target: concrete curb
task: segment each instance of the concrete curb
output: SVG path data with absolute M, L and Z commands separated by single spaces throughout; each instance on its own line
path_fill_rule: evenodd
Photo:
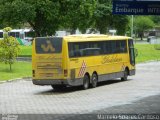
M 17 61 L 21 61 L 32 62 L 32 57 L 17 57 L 16 59 Z
M 156 62 L 160 62 L 160 60 L 158 59 L 156 60 L 151 60 L 143 62 L 136 63 L 136 65 L 148 63 Z
M 20 78 L 12 79 L 4 81 L 0 81 L 0 85 L 1 84 L 9 82 L 14 82 L 22 80 L 29 81 L 33 80 L 32 79 L 32 77 L 24 77 Z
M 27 81 L 31 81 L 32 79 L 32 77 L 24 77 L 20 78 L 12 79 L 4 81 L 0 81 L 0 84 L 8 82 L 13 82 L 23 80 Z M 150 60 L 152 61 L 140 62 L 142 63 L 137 63 L 137 65 L 140 64 L 142 64 L 154 62 L 160 62 L 160 60 L 155 60 L 157 61 L 153 60 Z

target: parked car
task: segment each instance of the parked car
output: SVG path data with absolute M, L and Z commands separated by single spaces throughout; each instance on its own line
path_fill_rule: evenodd
M 147 41 L 148 42 L 150 43 L 154 40 L 156 40 L 156 36 L 148 36 Z

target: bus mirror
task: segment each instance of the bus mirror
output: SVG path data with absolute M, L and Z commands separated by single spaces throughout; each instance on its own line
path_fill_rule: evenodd
M 138 55 L 138 51 L 135 47 L 135 57 L 139 56 Z

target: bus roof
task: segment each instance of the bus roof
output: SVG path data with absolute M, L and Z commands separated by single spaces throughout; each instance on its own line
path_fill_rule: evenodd
M 121 40 L 124 39 L 122 40 L 127 39 L 131 39 L 131 37 L 123 36 L 114 36 L 99 34 L 81 34 L 79 35 L 72 35 L 64 36 L 64 39 L 70 42 L 83 41 L 89 41 L 104 40 Z

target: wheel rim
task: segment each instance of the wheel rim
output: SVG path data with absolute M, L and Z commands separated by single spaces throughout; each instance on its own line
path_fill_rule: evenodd
M 88 89 L 89 85 L 89 81 L 87 76 L 85 77 L 84 78 L 84 86 L 83 84 L 84 88 L 84 89 Z
M 95 75 L 93 75 L 92 82 L 92 87 L 96 87 L 97 85 L 97 76 Z
M 124 80 L 127 80 L 128 75 L 126 74 L 128 74 L 126 70 L 124 72 Z
M 125 69 L 125 78 L 129 77 L 127 75 L 127 71 Z

